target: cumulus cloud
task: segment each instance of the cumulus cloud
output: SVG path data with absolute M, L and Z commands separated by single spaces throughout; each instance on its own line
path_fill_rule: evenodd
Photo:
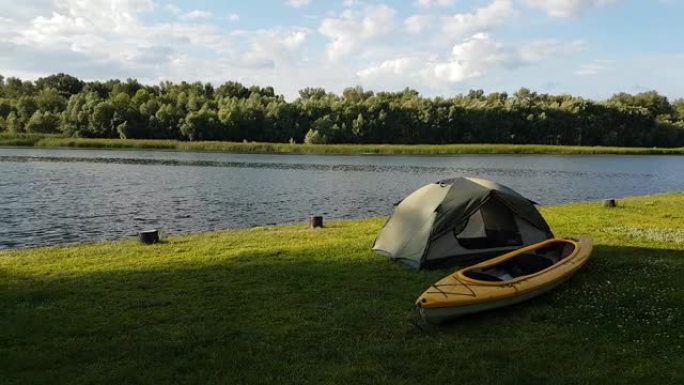
M 404 24 L 408 32 L 412 34 L 418 34 L 423 32 L 429 29 L 433 25 L 434 19 L 431 15 L 413 15 L 405 19 Z
M 11 38 L 15 36 L 18 30 L 20 30 L 19 24 L 11 18 L 3 17 L 0 16 L 0 41 Z
M 570 17 L 577 16 L 592 8 L 600 7 L 608 4 L 616 2 L 620 0 L 525 0 L 526 4 L 531 7 L 545 11 L 549 16 L 556 17 Z
M 182 9 L 179 7 L 173 4 L 165 4 L 163 7 L 164 10 L 174 15 L 179 15 L 182 13 Z
M 578 69 L 575 72 L 576 75 L 581 76 L 591 76 L 607 72 L 612 69 L 611 63 L 607 61 L 596 61 L 596 62 L 585 64 L 580 65 Z
M 327 47 L 327 56 L 330 61 L 337 61 L 350 55 L 358 51 L 364 44 L 388 35 L 394 30 L 394 18 L 397 11 L 385 5 L 379 5 L 377 6 L 368 7 L 362 12 L 358 12 L 350 10 L 345 10 L 337 17 L 333 17 L 325 18 L 321 23 L 318 30 L 322 34 L 331 40 Z
M 373 85 L 403 83 L 407 86 L 428 86 L 432 88 L 441 88 L 446 84 L 460 83 L 466 80 L 482 76 L 486 69 L 503 61 L 505 57 L 500 44 L 494 41 L 487 34 L 477 34 L 458 44 L 454 45 L 450 57 L 442 59 L 428 58 L 416 56 L 401 57 L 384 61 L 378 65 L 358 71 L 357 75 L 363 83 Z
M 107 30 L 116 32 L 123 31 L 137 23 L 135 15 L 142 12 L 151 11 L 154 7 L 152 0 L 122 1 L 94 0 L 90 1 L 68 0 L 57 0 L 51 17 L 39 16 L 31 21 L 32 27 L 26 34 L 28 39 L 32 36 L 39 41 L 41 37 L 50 38 L 51 34 L 87 33 L 88 30 L 99 32 Z
M 29 20 L 37 16 L 46 14 L 46 9 L 51 9 L 54 5 L 54 0 L 36 0 L 28 1 L 6 0 L 0 0 L 0 10 L 2 10 L 2 17 L 10 19 L 19 22 Z
M 0 67 L 4 75 L 15 74 L 30 78 L 38 76 L 42 76 L 57 72 L 76 73 L 83 77 L 100 78 L 106 73 L 108 78 L 118 77 L 123 78 L 130 77 L 130 72 L 122 62 L 105 58 L 94 60 L 90 56 L 80 52 L 47 47 L 43 49 L 37 50 L 31 47 L 6 41 L 0 41 Z M 147 76 L 151 75 L 146 66 L 142 66 L 137 69 L 140 76 Z M 57 70 L 48 69 L 44 63 L 58 63 Z
M 196 10 L 198 9 L 187 12 L 179 17 L 184 20 L 193 20 L 208 19 L 213 17 L 213 14 L 211 12 L 202 10 Z
M 528 42 L 518 47 L 508 47 L 492 39 L 488 34 L 478 33 L 454 45 L 449 56 L 445 58 L 435 58 L 416 56 L 406 56 L 384 61 L 377 65 L 366 68 L 357 72 L 358 78 L 367 85 L 400 84 L 399 88 L 409 86 L 418 87 L 427 86 L 433 89 L 441 89 L 486 75 L 489 71 L 499 68 L 513 69 L 522 66 L 538 63 L 545 59 L 574 53 L 584 45 L 580 42 L 564 42 L 553 40 L 540 40 Z
M 448 38 L 455 39 L 481 32 L 487 32 L 500 25 L 506 22 L 510 17 L 514 16 L 516 12 L 513 7 L 512 0 L 494 0 L 488 5 L 477 9 L 471 13 L 460 13 L 447 17 L 442 18 L 442 29 Z
M 218 74 L 225 79 L 237 73 L 259 73 L 259 69 L 291 64 L 301 59 L 309 30 L 293 27 L 280 27 L 233 34 L 210 22 L 211 14 L 200 10 L 188 12 L 184 18 L 177 8 L 163 8 L 166 12 L 180 16 L 174 21 L 158 23 L 145 23 L 143 13 L 153 10 L 154 4 L 148 0 L 95 0 L 91 1 L 71 0 L 58 0 L 48 11 L 18 23 L 14 21 L 0 20 L 0 73 L 33 73 L 37 76 L 64 71 L 88 79 L 137 77 L 144 81 L 155 81 L 166 78 L 215 80 Z M 237 20 L 238 15 L 228 15 L 227 20 Z
M 10 0 L 0 0 L 0 73 L 32 78 L 58 72 L 66 72 L 86 79 L 137 78 L 145 82 L 156 82 L 163 79 L 215 81 L 237 80 L 249 84 L 271 85 L 290 96 L 296 95 L 297 89 L 309 86 L 321 86 L 337 92 L 354 83 L 385 89 L 411 87 L 424 91 L 449 91 L 474 81 L 483 82 L 499 78 L 499 72 L 547 62 L 581 50 L 585 46 L 579 41 L 497 39 L 496 30 L 516 16 L 513 0 L 481 0 L 481 7 L 456 13 L 443 7 L 452 3 L 436 0 L 423 2 L 415 14 L 399 19 L 399 13 L 389 6 L 366 1 L 344 0 L 335 4 L 344 6 L 340 12 L 327 12 L 315 31 L 294 24 L 253 30 L 230 30 L 242 16 L 213 8 L 181 9 L 171 0 L 34 0 L 25 4 Z M 576 81 L 593 79 L 578 77 L 609 71 L 610 64 L 589 61 L 578 68 L 566 62 L 566 72 Z M 324 40 L 325 45 L 311 44 L 315 34 Z M 159 17 L 149 18 L 149 12 L 159 12 Z M 566 14 L 577 14 L 574 7 Z
M 447 7 L 451 6 L 455 4 L 455 0 L 416 0 L 415 5 L 422 8 L 429 8 L 437 6 L 440 7 Z
M 379 84 L 383 83 L 394 82 L 399 78 L 404 78 L 406 87 L 417 83 L 416 79 L 422 69 L 422 65 L 420 61 L 417 57 L 401 57 L 384 61 L 377 65 L 362 69 L 357 72 L 357 76 L 365 83 L 370 84 Z
M 303 29 L 292 29 L 276 28 L 272 29 L 259 30 L 252 34 L 249 50 L 245 56 L 244 63 L 247 66 L 252 66 L 260 68 L 273 67 L 280 62 L 292 61 L 300 56 L 300 51 L 304 45 L 308 35 L 308 31 Z
M 311 0 L 288 0 L 284 3 L 287 5 L 294 8 L 301 8 L 306 6 L 310 4 Z
M 540 40 L 536 40 L 521 46 L 517 51 L 516 56 L 521 63 L 529 64 L 543 61 L 544 59 L 558 55 L 566 55 L 578 52 L 585 48 L 585 43 L 580 40 L 576 40 L 568 42 L 564 42 L 554 39 L 542 39 Z
M 479 33 L 459 44 L 454 45 L 451 58 L 447 61 L 430 64 L 425 70 L 429 79 L 434 79 L 438 81 L 457 82 L 461 82 L 468 79 L 482 76 L 483 72 L 490 66 L 501 63 L 505 60 L 504 55 L 501 48 L 501 44 L 494 41 L 486 34 Z

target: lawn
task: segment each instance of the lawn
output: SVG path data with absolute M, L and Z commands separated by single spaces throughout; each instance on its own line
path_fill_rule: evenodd
M 448 271 L 413 271 L 373 254 L 369 248 L 384 219 L 330 222 L 325 229 L 310 230 L 304 225 L 277 226 L 170 237 L 161 244 L 145 246 L 131 240 L 0 252 L 0 383 L 5 384 L 366 384 L 603 384 L 684 384 L 684 192 L 620 200 L 618 209 L 603 209 L 599 201 L 542 208 L 556 235 L 591 234 L 596 242 L 592 259 L 573 279 L 547 294 L 520 305 L 468 317 L 438 328 L 417 324 L 413 301 L 425 288 Z

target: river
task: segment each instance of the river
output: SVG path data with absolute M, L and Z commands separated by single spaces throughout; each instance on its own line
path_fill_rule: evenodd
M 0 148 L 0 249 L 125 238 L 147 228 L 159 228 L 168 234 L 305 221 L 311 213 L 329 218 L 357 218 L 389 215 L 395 203 L 422 185 L 455 176 L 475 176 L 495 180 L 542 204 L 553 204 L 684 190 L 684 156 L 566 155 L 456 155 L 452 156 L 382 155 L 303 155 L 239 154 L 161 151 L 7 148 Z

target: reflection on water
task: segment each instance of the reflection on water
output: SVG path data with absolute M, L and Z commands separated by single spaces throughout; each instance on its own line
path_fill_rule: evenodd
M 510 186 L 533 200 L 546 204 L 684 190 L 684 156 L 632 156 L 522 155 L 400 156 L 285 155 L 199 153 L 152 151 L 122 151 L 14 149 L 0 149 L 0 248 L 53 244 L 94 240 L 123 238 L 145 228 L 159 228 L 171 233 L 304 221 L 312 213 L 332 218 L 355 218 L 390 214 L 393 203 L 424 184 L 459 175 L 485 177 Z

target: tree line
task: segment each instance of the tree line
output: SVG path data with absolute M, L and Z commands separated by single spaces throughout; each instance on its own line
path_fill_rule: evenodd
M 485 93 L 479 89 L 451 97 L 425 98 L 411 88 L 398 92 L 372 92 L 359 87 L 346 88 L 340 96 L 320 88 L 304 88 L 294 101 L 288 102 L 271 87 L 247 86 L 231 81 L 215 86 L 209 83 L 163 82 L 157 85 L 144 85 L 133 79 L 86 82 L 66 74 L 56 74 L 32 81 L 0 76 L 0 131 L 11 133 L 51 133 L 74 137 L 101 138 L 130 138 L 318 143 L 430 144 L 451 143 L 500 143 L 672 147 L 684 146 L 684 99 L 671 101 L 654 91 L 633 94 L 619 93 L 604 101 L 597 101 L 569 95 L 551 95 L 522 88 L 511 95 L 504 92 Z

